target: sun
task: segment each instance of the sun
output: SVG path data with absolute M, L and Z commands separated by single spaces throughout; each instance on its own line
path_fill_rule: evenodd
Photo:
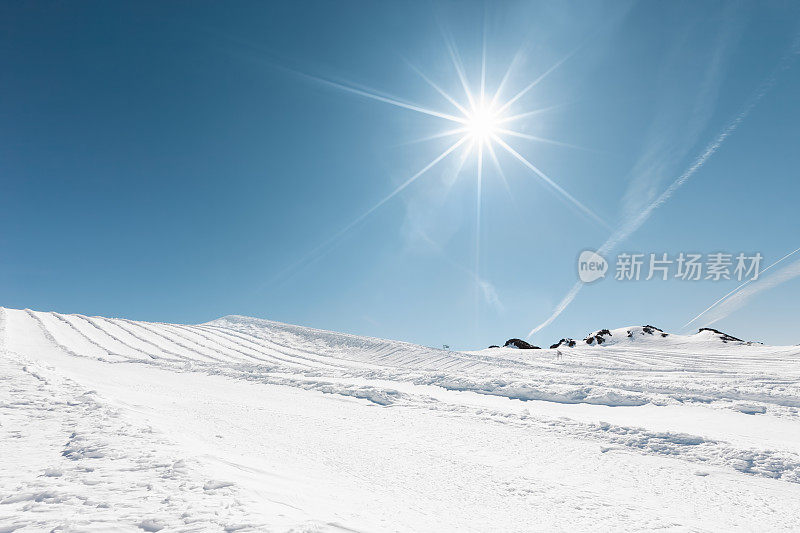
M 465 115 L 465 127 L 467 134 L 473 138 L 473 140 L 483 142 L 500 133 L 500 116 L 498 112 L 485 104 L 481 103 L 474 109 Z
M 324 254 L 349 231 L 407 188 L 452 154 L 462 152 L 455 175 L 459 175 L 468 155 L 473 154 L 475 163 L 476 203 L 475 218 L 476 222 L 475 259 L 474 277 L 479 279 L 481 209 L 484 174 L 484 167 L 492 163 L 496 175 L 511 192 L 498 155 L 502 153 L 509 155 L 526 168 L 538 179 L 595 224 L 611 229 L 608 223 L 569 193 L 553 179 L 509 144 L 511 138 L 575 148 L 580 148 L 567 143 L 532 135 L 518 131 L 520 122 L 560 106 L 556 105 L 536 108 L 519 108 L 525 96 L 573 54 L 569 54 L 542 72 L 532 81 L 509 97 L 506 93 L 512 70 L 516 61 L 512 61 L 492 91 L 487 91 L 487 61 L 485 39 L 481 58 L 479 84 L 470 84 L 460 56 L 451 41 L 447 40 L 447 47 L 456 77 L 453 84 L 462 86 L 463 94 L 459 97 L 453 96 L 411 63 L 409 67 L 449 104 L 445 109 L 433 109 L 355 84 L 350 84 L 300 73 L 305 77 L 330 87 L 406 110 L 442 120 L 450 127 L 411 142 L 434 141 L 446 138 L 455 138 L 453 143 L 415 173 L 400 183 L 386 195 L 356 217 L 352 221 L 275 277 L 280 278 Z

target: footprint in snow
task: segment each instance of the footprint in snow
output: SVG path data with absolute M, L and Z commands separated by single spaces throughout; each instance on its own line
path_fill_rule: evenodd
M 162 521 L 155 519 L 146 519 L 138 524 L 138 527 L 143 530 L 149 532 L 157 532 L 164 529 L 165 525 Z
M 233 482 L 220 481 L 214 480 L 210 480 L 204 484 L 203 488 L 205 491 L 209 491 L 227 487 L 235 485 Z

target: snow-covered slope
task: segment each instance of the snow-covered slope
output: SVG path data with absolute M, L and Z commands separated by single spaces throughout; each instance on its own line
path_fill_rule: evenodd
M 437 350 L 408 343 L 348 335 L 236 316 L 191 326 L 0 308 L 0 531 L 74 529 L 149 531 L 264 530 L 606 530 L 610 529 L 725 530 L 797 530 L 800 521 L 800 348 L 724 342 L 714 331 L 682 336 L 632 327 L 602 332 L 603 342 L 540 350 L 497 348 L 468 353 Z

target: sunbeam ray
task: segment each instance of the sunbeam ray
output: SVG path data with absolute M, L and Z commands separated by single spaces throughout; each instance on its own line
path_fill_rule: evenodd
M 487 50 L 486 31 L 487 33 L 486 8 L 484 11 L 484 19 L 482 37 L 482 46 L 481 67 L 480 90 L 479 102 L 483 105 L 485 96 L 486 74 L 486 62 Z
M 515 209 L 517 206 L 516 201 L 511 191 L 510 186 L 494 149 L 491 143 L 487 143 L 487 149 L 493 161 L 496 170 L 499 175 L 512 203 L 514 203 Z
M 296 73 L 316 82 L 322 84 L 361 96 L 424 114 L 463 124 L 466 122 L 466 119 L 445 113 L 440 112 L 422 107 L 415 104 L 408 103 L 386 96 L 333 81 L 323 78 L 307 74 L 300 72 Z
M 419 171 L 397 187 L 390 193 L 325 241 L 316 247 L 299 259 L 284 269 L 271 279 L 269 284 L 273 284 L 282 279 L 291 277 L 296 269 L 302 266 L 312 263 L 322 257 L 329 246 L 342 237 L 350 230 L 361 222 L 402 191 L 464 143 L 469 138 L 463 137 L 448 148 Z
M 469 144 L 465 148 L 458 159 L 458 163 L 453 170 L 452 173 L 448 173 L 448 178 L 445 184 L 446 186 L 444 193 L 445 197 L 449 196 L 451 190 L 462 171 L 467 160 L 472 152 L 475 144 L 475 140 L 470 140 Z M 466 141 L 466 137 L 463 139 Z
M 498 136 L 493 134 L 492 137 L 496 142 L 517 159 L 553 188 L 560 193 L 563 197 L 567 199 L 582 212 L 609 230 L 612 228 L 606 222 L 576 199 L 530 162 L 506 143 Z
M 483 153 L 483 140 L 478 141 L 477 164 L 476 199 L 476 225 L 475 248 L 475 274 L 479 280 L 480 274 L 481 214 L 482 187 Z M 479 325 L 480 307 L 480 295 L 481 289 L 479 283 L 476 283 L 475 294 L 475 322 L 476 330 Z
M 499 83 L 490 102 L 489 107 L 494 108 L 504 89 L 513 70 L 522 56 L 522 48 L 519 48 L 515 54 Z
M 526 94 L 573 55 L 578 50 L 575 49 L 548 69 L 542 74 L 513 97 L 502 105 L 498 110 L 498 113 L 502 113 L 520 98 Z
M 477 183 L 476 206 L 476 245 L 475 270 L 478 275 L 479 273 L 480 257 L 480 245 L 481 223 L 482 178 L 483 164 L 483 143 L 479 141 L 477 157 Z
M 556 109 L 564 106 L 568 104 L 554 104 L 554 105 L 525 112 L 514 115 L 503 117 L 498 118 L 497 124 L 503 124 L 536 115 L 555 109 Z
M 406 62 L 410 68 L 416 72 L 423 80 L 460 111 L 465 116 L 469 114 L 469 111 L 450 95 L 434 82 L 417 67 L 408 61 L 406 59 Z
M 541 142 L 558 146 L 593 152 L 597 152 L 596 150 L 568 143 L 531 135 L 506 129 L 497 129 L 496 132 L 511 136 L 525 139 L 537 142 Z
M 452 62 L 469 102 L 471 109 L 476 109 L 476 103 L 470 89 L 460 57 L 452 41 L 452 37 L 442 28 L 442 31 L 446 46 Z
M 446 130 L 438 133 L 415 139 L 398 144 L 397 146 L 403 146 L 421 143 L 442 138 L 447 137 L 458 134 L 462 134 L 467 132 L 467 128 L 456 128 L 454 129 Z

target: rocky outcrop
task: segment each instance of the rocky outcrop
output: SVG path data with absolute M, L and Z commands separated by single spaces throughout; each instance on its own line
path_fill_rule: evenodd
M 720 331 L 713 328 L 699 328 L 698 333 L 705 331 L 711 332 L 718 335 L 723 342 L 727 342 L 731 341 L 736 342 L 746 342 L 741 339 L 732 336 Z
M 581 341 L 570 338 L 563 338 L 548 347 L 552 350 L 562 348 L 573 348 L 577 346 L 601 346 L 627 344 L 631 342 L 642 342 L 644 346 L 657 346 L 663 342 L 670 346 L 675 342 L 686 342 L 692 337 L 668 333 L 657 327 L 649 324 L 642 326 L 630 326 L 613 330 L 603 329 L 590 333 Z M 700 328 L 699 333 L 703 334 L 698 337 L 694 336 L 697 341 L 703 341 L 707 342 L 712 339 L 719 339 L 724 343 L 734 343 L 757 344 L 748 342 L 712 328 Z M 507 341 L 504 346 L 520 349 L 540 349 L 521 339 L 513 338 Z
M 610 330 L 606 329 L 602 329 L 595 333 L 588 336 L 584 339 L 587 344 L 592 345 L 596 343 L 598 345 L 602 344 L 606 341 L 606 337 L 612 336 Z
M 667 337 L 669 334 L 665 332 L 661 329 L 657 327 L 650 325 L 644 325 L 642 329 L 641 333 L 651 335 L 660 334 L 661 337 Z M 627 333 L 628 338 L 632 338 L 634 335 L 634 330 L 628 330 Z
M 507 340 L 503 347 L 508 347 L 520 349 L 541 349 L 537 346 L 535 346 L 521 339 L 515 338 Z
M 572 348 L 576 345 L 576 341 L 574 339 L 568 338 L 563 338 L 556 343 L 550 346 L 550 349 L 555 349 L 563 346 Z

